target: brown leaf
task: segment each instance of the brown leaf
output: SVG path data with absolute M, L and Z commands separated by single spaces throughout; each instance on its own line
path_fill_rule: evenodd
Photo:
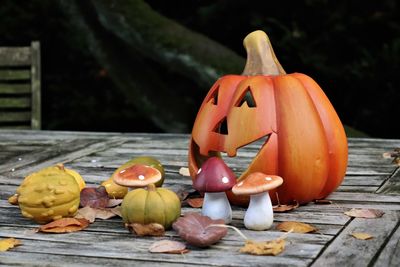
M 384 212 L 380 210 L 376 209 L 356 209 L 354 208 L 350 210 L 343 213 L 351 217 L 362 218 L 378 218 L 383 216 Z
M 400 148 L 396 148 L 392 151 L 388 152 L 386 152 L 382 154 L 383 158 L 393 158 L 392 163 L 396 164 L 400 166 Z
M 163 226 L 163 225 L 156 223 L 145 224 L 145 225 L 137 223 L 134 223 L 130 224 L 125 224 L 125 225 L 130 231 L 139 236 L 162 236 L 165 234 L 165 230 Z
M 97 188 L 91 187 L 87 187 L 83 189 L 82 190 L 80 194 L 80 206 L 84 207 L 88 206 L 94 208 L 104 208 L 108 206 L 109 200 L 108 194 L 104 186 L 101 186 Z
M 149 252 L 154 253 L 162 253 L 177 254 L 181 254 L 189 252 L 188 248 L 187 250 L 185 244 L 181 242 L 168 240 L 163 240 L 155 242 L 149 247 Z
M 352 236 L 357 239 L 361 240 L 365 240 L 372 239 L 373 237 L 373 236 L 367 233 L 357 232 L 353 232 L 355 233 L 351 233 Z
M 116 215 L 122 218 L 121 207 L 122 206 L 117 206 L 110 209 L 110 211 Z
M 207 216 L 203 216 L 198 213 L 188 213 L 183 217 L 179 218 L 176 222 L 173 223 L 173 229 L 177 232 L 179 236 L 190 244 L 194 246 L 201 247 L 206 247 L 211 245 L 217 242 L 224 237 L 227 233 L 227 228 L 221 227 L 214 227 L 209 225 L 214 224 L 224 224 L 224 220 L 213 220 Z
M 21 241 L 14 238 L 6 238 L 8 239 L 4 239 L 0 240 L 0 252 L 3 252 L 20 245 L 22 244 Z
M 285 247 L 285 240 L 280 238 L 274 240 L 268 241 L 258 242 L 251 240 L 247 240 L 245 244 L 240 250 L 240 252 L 255 255 L 272 255 L 276 256 L 277 255 L 283 251 Z
M 203 204 L 204 198 L 188 198 L 186 201 L 189 206 L 193 208 L 201 208 Z
M 117 206 L 121 204 L 123 200 L 124 199 L 109 199 L 106 207 L 109 208 Z
M 93 223 L 95 221 L 96 217 L 96 209 L 92 208 L 88 206 L 78 209 L 77 213 L 74 218 L 82 218 L 87 220 L 91 223 Z
M 85 228 L 89 225 L 89 221 L 85 219 L 77 218 L 62 218 L 41 226 L 38 229 L 39 232 L 54 233 L 66 233 L 79 231 Z
M 183 176 L 190 176 L 189 168 L 185 167 L 181 167 L 179 170 L 179 174 Z
M 295 209 L 299 207 L 299 204 L 296 200 L 295 203 L 290 205 L 283 205 L 279 204 L 275 206 L 273 206 L 273 211 L 276 212 L 284 212 L 289 211 Z
M 114 217 L 118 215 L 116 211 L 116 207 L 112 208 L 110 208 L 98 209 L 87 206 L 86 207 L 79 209 L 76 215 L 75 214 L 75 218 L 83 218 L 87 220 L 91 223 L 92 223 L 97 219 L 101 219 L 105 220 Z
M 96 209 L 96 220 L 97 218 L 99 219 L 106 220 L 116 216 L 118 215 L 113 212 L 112 212 L 110 208 L 106 208 L 104 209 Z
M 276 228 L 277 229 L 281 231 L 299 233 L 308 233 L 317 231 L 318 230 L 314 227 L 308 224 L 299 222 L 291 221 L 286 221 L 288 222 L 283 222 L 277 225 Z

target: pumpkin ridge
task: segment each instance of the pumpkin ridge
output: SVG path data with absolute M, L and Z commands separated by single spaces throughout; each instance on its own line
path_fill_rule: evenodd
M 163 205 L 162 212 L 163 210 L 163 217 L 164 217 L 162 225 L 165 225 L 167 222 L 167 211 L 164 198 L 163 199 L 162 195 L 159 190 L 156 190 L 155 192 L 161 200 L 161 201 Z M 158 206 L 157 209 L 159 208 Z

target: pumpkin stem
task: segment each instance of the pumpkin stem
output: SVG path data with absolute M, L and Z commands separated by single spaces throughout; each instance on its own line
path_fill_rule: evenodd
M 245 48 L 247 52 L 247 59 L 245 67 L 242 75 L 246 75 L 250 76 L 257 75 L 276 75 L 287 74 L 283 68 L 276 57 L 274 52 L 270 41 L 266 33 L 260 30 L 256 31 L 252 32 L 246 36 L 243 42 Z
M 150 191 L 156 191 L 156 187 L 155 184 L 148 184 L 147 186 L 147 190 Z

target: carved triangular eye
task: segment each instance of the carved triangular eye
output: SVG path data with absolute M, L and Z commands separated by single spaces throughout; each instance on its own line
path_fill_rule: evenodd
M 247 87 L 243 94 L 239 99 L 235 105 L 236 107 L 240 107 L 246 102 L 248 107 L 251 108 L 257 107 L 256 106 L 256 102 L 252 93 L 250 89 L 250 87 Z
M 215 132 L 223 135 L 227 135 L 228 133 L 227 117 L 224 117 L 220 122 L 219 121 L 215 127 L 214 126 L 213 132 Z
M 219 88 L 219 84 L 217 87 L 209 98 L 207 102 L 211 102 L 213 105 L 217 105 L 218 103 Z

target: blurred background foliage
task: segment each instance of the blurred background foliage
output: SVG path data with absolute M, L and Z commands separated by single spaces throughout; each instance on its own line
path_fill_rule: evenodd
M 244 36 L 255 29 L 261 29 L 268 33 L 278 57 L 287 72 L 303 72 L 314 78 L 324 90 L 336 109 L 343 123 L 374 137 L 399 138 L 400 134 L 397 112 L 399 104 L 400 68 L 400 38 L 399 3 L 394 0 L 368 1 L 337 1 L 317 0 L 287 1 L 169 0 L 82 1 L 44 0 L 19 1 L 3 0 L 0 9 L 0 46 L 28 45 L 32 39 L 41 41 L 42 62 L 43 129 L 139 132 L 189 132 L 201 102 L 215 79 L 221 75 L 231 73 L 240 73 L 244 63 L 245 53 L 241 43 Z

